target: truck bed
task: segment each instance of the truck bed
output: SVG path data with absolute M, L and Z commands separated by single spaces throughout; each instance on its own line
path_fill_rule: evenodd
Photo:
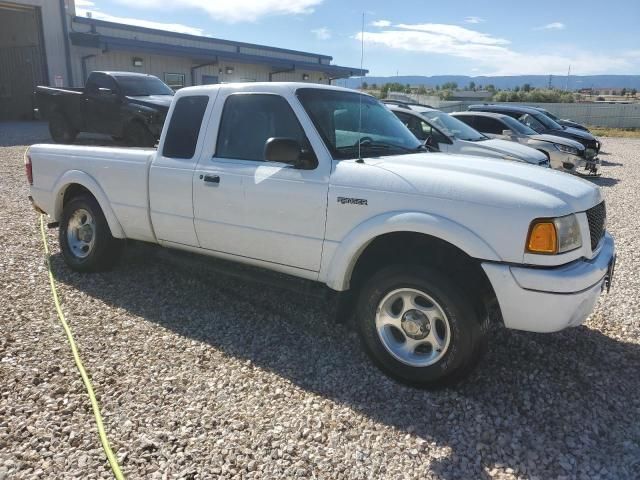
M 52 217 L 52 221 L 58 221 L 62 210 L 62 197 L 54 194 L 64 185 L 74 183 L 81 176 L 95 184 L 103 198 L 97 198 L 107 217 L 109 208 L 119 223 L 126 238 L 147 241 L 156 241 L 149 219 L 148 204 L 148 172 L 155 149 L 87 146 L 73 146 L 54 144 L 38 144 L 31 147 L 29 153 L 35 174 L 32 195 L 35 203 Z M 113 236 L 118 236 L 116 231 Z

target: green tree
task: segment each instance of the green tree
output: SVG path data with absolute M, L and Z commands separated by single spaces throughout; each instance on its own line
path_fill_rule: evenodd
M 532 89 L 530 84 L 529 83 L 525 83 L 522 88 L 523 91 L 526 92 L 530 92 Z
M 476 89 L 476 85 L 474 81 L 470 81 L 468 86 L 468 90 L 475 91 Z
M 372 91 L 373 90 L 377 90 L 378 88 L 377 84 L 375 83 L 374 82 L 371 86 Z
M 427 91 L 424 85 L 422 85 L 417 89 L 417 93 L 421 95 L 426 95 L 427 93 Z
M 625 88 L 624 87 L 621 91 L 621 96 L 626 96 L 627 92 L 627 89 Z
M 490 84 L 486 85 L 485 89 L 490 92 L 496 92 L 496 89 L 494 85 L 493 84 Z
M 637 93 L 637 89 L 635 88 L 634 87 L 631 91 L 631 95 L 634 97 L 635 97 Z
M 365 81 L 363 81 L 362 84 L 362 90 L 367 90 L 369 86 L 367 82 Z

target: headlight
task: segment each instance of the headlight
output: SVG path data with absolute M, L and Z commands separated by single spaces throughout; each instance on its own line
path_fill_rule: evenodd
M 555 254 L 567 252 L 578 248 L 582 246 L 581 234 L 577 218 L 574 213 L 563 217 L 542 219 L 535 219 L 531 224 L 526 244 L 526 250 L 529 253 L 544 254 Z
M 577 148 L 565 145 L 559 144 L 554 144 L 555 148 L 562 152 L 572 154 L 577 156 L 579 152 Z

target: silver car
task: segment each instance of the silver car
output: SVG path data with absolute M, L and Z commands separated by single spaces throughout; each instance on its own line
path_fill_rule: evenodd
M 546 154 L 549 159 L 552 168 L 570 173 L 596 175 L 599 165 L 599 161 L 595 153 L 591 149 L 587 149 L 579 142 L 563 137 L 545 134 L 538 134 L 528 126 L 507 115 L 498 113 L 474 111 L 456 112 L 451 115 L 486 135 L 490 137 L 514 141 L 534 148 Z

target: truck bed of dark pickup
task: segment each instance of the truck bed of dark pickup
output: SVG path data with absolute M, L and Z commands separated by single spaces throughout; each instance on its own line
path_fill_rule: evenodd
M 92 72 L 89 76 L 85 88 L 58 88 L 39 86 L 36 90 L 36 103 L 40 116 L 48 121 L 50 133 L 56 143 L 72 143 L 80 132 L 100 133 L 123 139 L 131 146 L 149 147 L 155 145 L 159 137 L 174 91 L 155 76 L 128 72 Z

